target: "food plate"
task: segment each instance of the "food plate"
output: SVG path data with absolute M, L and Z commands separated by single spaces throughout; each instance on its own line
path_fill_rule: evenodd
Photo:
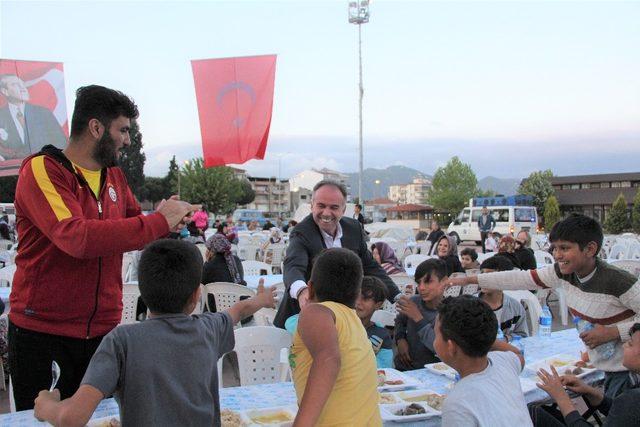
M 422 402 L 418 403 L 404 403 L 385 405 L 380 405 L 380 411 L 381 417 L 384 422 L 411 422 L 428 419 L 439 415 L 439 413 L 427 405 Z M 398 415 L 398 412 L 403 410 L 410 406 L 417 408 L 425 412 L 411 415 Z
M 428 370 L 434 373 L 439 375 L 443 375 L 453 380 L 457 379 L 458 372 L 454 369 L 446 364 L 442 362 L 427 364 L 424 367 Z
M 222 409 L 220 414 L 221 418 L 221 427 L 246 427 L 247 423 L 244 420 L 244 418 L 239 411 L 236 411 L 228 409 Z
M 406 403 L 417 403 L 426 404 L 438 414 L 441 414 L 442 405 L 446 396 L 427 389 L 418 389 L 414 390 L 410 390 L 394 393 Z
M 525 368 L 529 373 L 533 374 L 534 380 L 537 378 L 537 373 L 540 369 L 544 369 L 548 372 L 551 372 L 551 366 L 555 367 L 559 375 L 571 374 L 580 377 L 582 377 L 595 371 L 595 366 L 582 362 L 579 358 L 566 354 L 560 354 L 558 355 L 552 356 L 536 362 L 526 365 Z
M 246 426 L 253 427 L 263 426 L 282 427 L 288 427 L 292 426 L 297 413 L 297 406 L 282 406 L 268 408 L 237 411 L 241 416 Z
M 118 416 L 106 416 L 108 417 L 103 417 L 91 420 L 87 423 L 86 427 L 118 427 L 121 425 Z
M 395 369 L 387 368 L 377 370 L 378 374 L 378 391 L 386 391 L 403 390 L 409 388 L 419 387 L 422 383 L 415 379 Z

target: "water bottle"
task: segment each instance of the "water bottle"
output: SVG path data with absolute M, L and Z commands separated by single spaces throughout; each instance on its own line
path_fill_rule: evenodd
M 539 337 L 548 337 L 551 335 L 552 319 L 551 313 L 549 307 L 545 304 L 542 309 L 542 314 L 539 321 Z
M 525 353 L 525 349 L 524 344 L 521 339 L 522 337 L 518 335 L 514 335 L 511 344 L 518 349 L 523 357 L 524 357 Z
M 615 341 L 610 341 L 595 347 L 595 349 L 601 360 L 608 360 L 614 355 L 615 351 Z M 579 333 L 585 332 L 593 329 L 595 327 L 591 323 L 583 319 L 576 315 L 573 320 L 575 326 Z
M 496 339 L 504 341 L 505 339 L 504 334 L 500 327 L 500 325 L 498 325 L 497 331 L 497 335 Z

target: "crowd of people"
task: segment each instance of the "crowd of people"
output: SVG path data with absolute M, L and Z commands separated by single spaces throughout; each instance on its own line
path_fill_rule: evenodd
M 420 369 L 427 363 L 442 361 L 456 370 L 460 376 L 442 405 L 442 426 L 554 425 L 585 425 L 563 388 L 582 394 L 607 417 L 609 425 L 634 425 L 640 418 L 638 382 L 640 367 L 640 285 L 636 277 L 597 258 L 604 238 L 599 223 L 576 214 L 555 224 L 549 236 L 556 264 L 537 269 L 527 231 L 495 240 L 492 231 L 496 221 L 484 210 L 478 222 L 484 251 L 496 251 L 495 255 L 478 264 L 478 254 L 468 247 L 459 253 L 456 240 L 434 223 L 423 239 L 431 241 L 430 258 L 417 265 L 414 275 L 415 291 L 406 296 L 389 276 L 405 272 L 392 249 L 381 241 L 369 246 L 359 211 L 354 218 L 345 217 L 347 190 L 338 182 L 321 181 L 313 188 L 311 213 L 299 223 L 287 223 L 289 241 L 283 267 L 284 295 L 277 308 L 274 325 L 292 332 L 289 363 L 299 408 L 294 425 L 381 425 L 377 369 L 392 366 L 400 370 Z M 35 416 L 56 425 L 85 425 L 102 399 L 115 396 L 123 425 L 220 425 L 218 359 L 234 347 L 234 325 L 263 308 L 276 308 L 275 289 L 258 285 L 256 294 L 219 313 L 211 299 L 208 312 L 190 316 L 201 297 L 201 284 L 223 281 L 246 285 L 241 260 L 231 251 L 240 231 L 230 217 L 214 225 L 216 232 L 205 240 L 210 217 L 205 207 L 170 198 L 149 215 L 143 215 L 117 164 L 120 148 L 129 144 L 129 127 L 138 114 L 137 106 L 124 94 L 98 85 L 78 89 L 71 125 L 71 138 L 64 150 L 49 145 L 23 162 L 16 192 L 17 229 L 20 241 L 10 302 L 8 333 L 10 365 L 16 409 L 35 409 Z M 518 377 L 524 366 L 523 356 L 512 340 L 529 335 L 523 306 L 502 292 L 507 289 L 540 289 L 564 288 L 571 313 L 593 325 L 580 333 L 592 365 L 604 372 L 603 391 L 587 385 L 574 376 L 541 370 L 539 386 L 557 402 L 557 408 L 527 408 Z M 137 266 L 140 295 L 151 315 L 143 322 L 118 326 L 122 307 L 122 253 L 144 248 Z M 392 329 L 372 323 L 373 315 L 385 302 L 394 303 L 398 313 Z M 479 284 L 479 294 L 444 298 L 448 286 Z M 268 223 L 262 228 L 271 232 L 262 250 L 281 242 L 283 224 Z M 59 363 L 61 374 L 56 390 L 49 391 L 52 361 Z M 613 347 L 606 356 L 598 348 L 606 343 Z M 199 242 L 206 246 L 205 261 L 196 246 Z

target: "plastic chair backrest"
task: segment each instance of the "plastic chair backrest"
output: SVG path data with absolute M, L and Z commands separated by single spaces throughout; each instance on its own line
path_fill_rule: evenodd
M 216 306 L 216 311 L 220 312 L 229 308 L 238 302 L 241 296 L 254 296 L 255 292 L 251 289 L 245 286 L 233 283 L 219 282 L 204 284 L 203 300 L 204 298 L 206 310 L 213 310 L 209 307 L 207 295 L 211 294 L 214 298 Z
M 283 261 L 284 255 L 286 249 L 286 245 L 282 244 L 270 244 L 267 248 L 265 252 L 264 258 L 265 260 L 270 259 L 270 265 L 273 267 L 280 267 L 280 265 Z
M 538 331 L 539 319 L 542 314 L 542 307 L 537 297 L 528 290 L 504 290 L 504 294 L 513 298 L 526 305 L 531 327 L 529 328 L 530 336 L 536 336 Z
M 554 263 L 554 259 L 552 255 L 545 251 L 539 250 L 535 250 L 534 252 L 534 256 L 538 267 L 540 267 Z
M 636 278 L 640 278 L 640 260 L 634 259 L 630 259 L 626 260 L 610 260 L 610 264 L 629 272 L 629 273 L 633 274 Z
M 390 275 L 389 276 L 389 277 L 399 288 L 408 284 L 413 284 L 414 282 L 413 277 L 403 273 L 400 274 Z
M 404 268 L 415 268 L 421 263 L 431 258 L 431 256 L 422 254 L 414 254 L 406 256 L 403 262 Z
M 13 242 L 10 240 L 9 240 L 4 239 L 0 240 L 0 249 L 5 250 L 9 250 L 13 246 Z
M 443 296 L 446 297 L 456 297 L 460 295 L 461 290 L 461 286 L 457 285 L 453 285 L 455 286 L 451 286 L 444 291 Z
M 495 252 L 490 252 L 486 253 L 478 253 L 478 257 L 477 260 L 479 264 L 482 264 L 482 262 L 491 257 L 495 255 Z
M 467 285 L 462 288 L 462 295 L 475 295 L 479 290 L 479 286 L 476 284 L 469 284 L 471 285 Z
M 17 267 L 15 264 L 10 264 L 0 269 L 0 286 L 4 286 L 9 287 L 11 286 L 13 281 L 13 277 L 16 271 Z
M 626 259 L 632 260 L 636 259 L 640 259 L 640 244 L 636 241 L 634 241 L 629 244 L 626 255 Z
M 280 381 L 280 357 L 281 349 L 290 347 L 292 339 L 290 334 L 286 330 L 274 327 L 260 326 L 235 329 L 235 345 L 234 350 L 237 355 L 240 380 L 241 386 L 256 384 L 274 383 Z
M 609 252 L 608 257 L 609 260 L 623 259 L 624 258 L 627 251 L 627 247 L 625 244 L 621 243 L 617 243 L 615 244 L 614 244 Z
M 432 242 L 427 240 L 423 241 L 420 241 L 416 242 L 416 248 L 415 246 L 416 252 L 419 248 L 419 254 L 424 255 L 429 255 L 432 246 Z
M 273 321 L 276 315 L 277 310 L 270 308 L 262 308 L 257 311 L 254 315 L 255 322 L 257 326 L 273 326 Z
M 244 244 L 240 243 L 237 248 L 237 255 L 241 260 L 250 261 L 255 261 L 259 247 L 258 245 L 250 244 Z
M 128 324 L 135 323 L 137 319 L 136 318 L 137 305 L 138 299 L 140 295 L 140 291 L 137 284 L 123 284 L 122 298 L 123 306 L 120 324 Z
M 254 261 L 246 260 L 242 261 L 242 265 L 245 275 L 269 275 L 273 274 L 272 271 L 272 266 L 266 263 L 259 261 Z

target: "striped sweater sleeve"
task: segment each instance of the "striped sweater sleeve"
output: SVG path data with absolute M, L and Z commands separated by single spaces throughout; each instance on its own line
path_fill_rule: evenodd
M 620 302 L 626 307 L 635 312 L 635 316 L 631 317 L 628 322 L 621 322 L 616 325 L 619 331 L 620 339 L 624 342 L 630 340 L 629 330 L 633 325 L 635 323 L 640 323 L 640 279 L 632 285 L 632 287 L 619 297 Z
M 554 269 L 554 265 L 550 265 L 534 270 L 524 270 L 526 271 L 515 270 L 481 274 L 477 276 L 479 286 L 483 288 L 507 290 L 531 290 L 553 288 L 561 287 L 564 281 L 558 277 Z

